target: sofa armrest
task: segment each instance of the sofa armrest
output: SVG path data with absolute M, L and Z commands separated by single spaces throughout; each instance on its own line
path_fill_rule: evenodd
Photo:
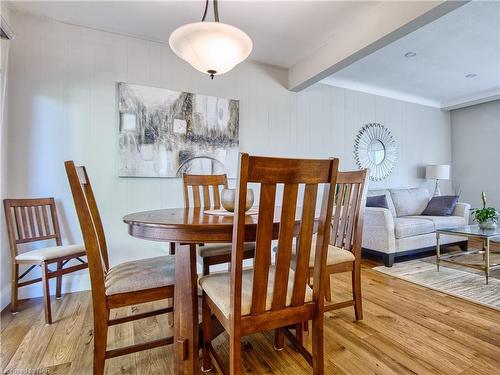
M 465 218 L 468 225 L 469 221 L 471 205 L 467 203 L 459 202 L 458 202 L 452 215 L 455 216 L 460 216 Z
M 363 229 L 363 234 L 362 247 L 368 249 L 386 253 L 395 253 L 395 241 L 394 220 L 390 210 L 384 208 L 366 207 L 364 212 Z
M 389 209 L 376 207 L 365 207 L 364 214 L 364 225 L 375 226 L 382 226 L 394 232 L 394 220 L 392 214 Z

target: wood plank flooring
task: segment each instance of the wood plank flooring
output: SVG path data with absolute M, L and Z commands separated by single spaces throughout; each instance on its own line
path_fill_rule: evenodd
M 365 260 L 362 273 L 363 283 L 364 321 L 355 322 L 352 307 L 327 314 L 325 332 L 325 370 L 329 374 L 500 374 L 500 312 L 421 287 L 371 270 L 374 263 Z M 62 374 L 90 374 L 92 367 L 92 312 L 90 291 L 64 295 L 60 300 L 53 299 L 54 325 L 44 325 L 42 298 L 23 301 L 17 316 L 4 311 L 1 317 L 1 367 L 4 373 L 27 373 L 28 369 L 38 369 L 39 373 Z M 273 351 L 273 332 L 251 336 L 244 339 L 243 367 L 246 374 L 310 374 L 311 370 L 299 354 L 289 344 L 283 352 Z M 112 359 L 106 362 L 106 374 L 173 374 L 172 347 L 164 347 Z M 160 316 L 112 327 L 109 332 L 109 347 L 123 346 L 170 334 L 166 316 Z M 350 293 L 349 273 L 332 277 L 332 290 L 339 301 Z M 153 307 L 160 307 L 162 303 L 135 306 L 113 312 L 116 317 L 142 312 Z M 217 349 L 227 361 L 227 336 L 222 335 L 214 342 Z

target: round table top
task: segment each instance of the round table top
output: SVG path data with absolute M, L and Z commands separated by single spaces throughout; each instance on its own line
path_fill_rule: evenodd
M 207 214 L 204 208 L 175 208 L 173 209 L 163 209 L 134 213 L 124 216 L 123 221 L 128 224 L 130 234 L 135 237 L 151 240 L 190 243 L 231 242 L 232 236 L 233 220 L 233 216 L 226 216 Z M 257 224 L 258 215 L 246 215 L 245 230 L 245 241 L 254 241 Z M 274 231 L 277 237 L 279 229 L 279 224 L 281 211 L 281 207 L 276 207 L 274 218 Z M 296 218 L 298 225 L 300 222 L 300 211 L 298 208 Z
M 124 216 L 123 221 L 128 224 L 140 224 L 160 226 L 164 227 L 181 228 L 188 227 L 192 228 L 198 226 L 207 226 L 214 227 L 227 226 L 232 227 L 233 223 L 233 216 L 225 216 L 205 213 L 205 208 L 175 208 L 171 209 L 161 209 L 134 213 Z M 246 215 L 246 224 L 257 224 L 257 215 Z

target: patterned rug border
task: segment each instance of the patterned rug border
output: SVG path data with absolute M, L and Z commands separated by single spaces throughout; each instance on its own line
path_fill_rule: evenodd
M 472 298 L 464 296 L 458 293 L 432 286 L 423 282 L 414 280 L 407 276 L 398 275 L 390 272 L 393 267 L 397 267 L 397 264 L 407 263 L 409 262 L 402 262 L 400 263 L 396 263 L 391 267 L 379 266 L 372 268 L 373 270 L 417 285 L 457 298 L 485 307 L 498 311 L 500 311 L 500 307 L 476 300 Z M 473 275 L 477 278 L 480 278 L 484 280 L 484 276 L 469 272 L 441 265 L 441 269 L 446 269 L 454 271 L 458 273 L 464 273 Z M 410 262 L 417 262 L 427 264 L 429 264 L 423 260 L 418 259 L 409 261 Z M 492 280 L 490 277 L 490 282 Z

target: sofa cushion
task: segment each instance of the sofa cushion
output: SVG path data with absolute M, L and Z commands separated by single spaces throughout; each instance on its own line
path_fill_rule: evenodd
M 409 218 L 421 220 L 425 220 L 432 221 L 436 229 L 456 228 L 467 225 L 466 219 L 461 216 L 412 216 L 407 218 Z
M 390 189 L 390 193 L 395 209 L 396 217 L 421 215 L 427 206 L 429 202 L 429 193 L 427 189 L 421 188 L 412 188 L 408 189 Z
M 435 232 L 435 226 L 432 220 L 426 220 L 415 217 L 402 217 L 400 218 L 394 218 L 395 237 L 398 239 L 415 236 L 431 233 Z
M 432 197 L 427 206 L 421 215 L 428 216 L 451 216 L 458 202 L 459 196 L 454 196 L 442 196 Z
M 381 189 L 377 189 L 379 190 L 369 190 L 367 193 L 367 197 L 371 197 L 376 196 L 385 195 L 387 201 L 388 207 L 391 213 L 395 218 L 396 214 L 396 211 L 389 190 Z
M 381 195 L 377 196 L 373 196 L 367 197 L 366 203 L 366 207 L 373 207 L 384 208 L 389 209 L 387 200 L 385 195 Z

